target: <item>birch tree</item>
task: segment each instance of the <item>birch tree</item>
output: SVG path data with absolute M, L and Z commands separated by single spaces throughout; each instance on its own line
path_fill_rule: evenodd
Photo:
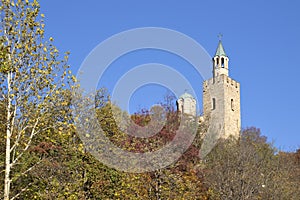
M 14 170 L 21 169 L 17 167 L 22 165 L 24 161 L 24 154 L 29 150 L 37 135 L 46 134 L 49 129 L 53 128 L 57 125 L 48 121 L 59 120 L 64 121 L 64 113 L 57 112 L 58 108 L 65 103 L 62 99 L 62 93 L 64 92 L 65 84 L 72 78 L 66 62 L 68 55 L 66 54 L 64 58 L 60 60 L 58 51 L 52 42 L 54 38 L 44 39 L 44 15 L 39 13 L 40 9 L 39 4 L 36 0 L 32 1 L 25 0 L 1 0 L 0 10 L 1 14 L 0 28 L 0 100 L 5 106 L 5 115 L 0 124 L 5 124 L 4 129 L 4 133 L 6 142 L 5 147 L 5 157 L 4 198 L 6 200 L 10 199 L 11 187 L 16 176 L 20 177 L 33 169 L 35 165 L 30 166 L 25 170 L 16 173 Z M 28 188 L 20 188 L 12 195 L 11 200 L 17 197 Z M 54 119 L 55 115 L 61 119 Z

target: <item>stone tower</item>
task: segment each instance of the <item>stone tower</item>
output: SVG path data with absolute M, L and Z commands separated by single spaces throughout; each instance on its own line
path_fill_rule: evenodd
M 226 139 L 231 135 L 238 139 L 241 127 L 240 102 L 240 84 L 234 80 L 229 77 L 229 64 L 228 66 L 229 59 L 225 52 L 224 48 L 220 39 L 215 55 L 212 60 L 213 62 L 213 76 L 211 79 L 204 81 L 203 86 L 203 105 L 204 119 L 209 119 L 210 124 L 209 127 L 208 132 L 218 134 L 222 138 Z
M 194 97 L 190 94 L 186 92 L 182 95 L 181 95 L 177 101 L 177 110 L 183 114 L 191 115 L 192 116 L 196 116 L 196 101 Z

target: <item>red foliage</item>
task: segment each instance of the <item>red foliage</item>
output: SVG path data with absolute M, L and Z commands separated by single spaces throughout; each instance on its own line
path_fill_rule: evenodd
M 51 152 L 56 151 L 60 151 L 61 149 L 61 147 L 55 145 L 50 142 L 40 142 L 38 145 L 34 146 L 30 149 L 30 152 L 33 152 L 39 154 L 45 155 L 49 155 Z

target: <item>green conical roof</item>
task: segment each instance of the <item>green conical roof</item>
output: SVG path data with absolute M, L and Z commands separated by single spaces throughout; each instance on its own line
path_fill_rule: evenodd
M 226 54 L 223 46 L 221 40 L 219 40 L 219 42 L 218 47 L 216 51 L 215 56 L 228 56 Z

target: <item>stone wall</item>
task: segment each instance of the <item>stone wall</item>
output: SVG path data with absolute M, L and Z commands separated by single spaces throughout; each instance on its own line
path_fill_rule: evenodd
M 239 135 L 241 127 L 240 102 L 240 84 L 226 75 L 222 74 L 214 78 L 209 79 L 203 83 L 203 106 L 204 118 L 210 121 L 210 130 L 218 134 L 223 138 L 226 138 L 232 135 L 237 138 Z

